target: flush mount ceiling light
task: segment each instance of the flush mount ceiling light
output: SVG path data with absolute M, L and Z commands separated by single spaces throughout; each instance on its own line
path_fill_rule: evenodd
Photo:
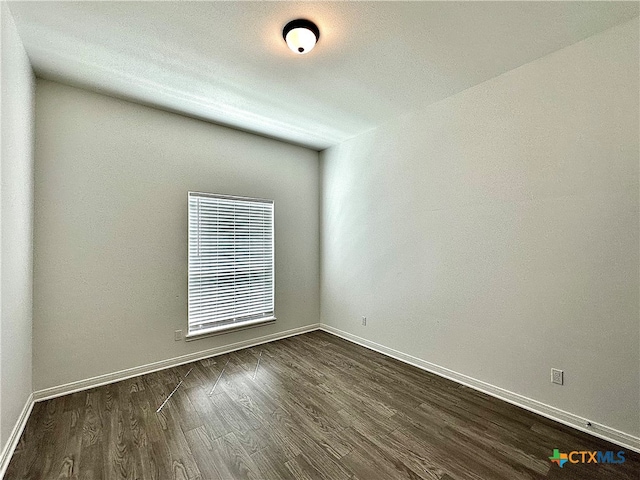
M 290 49 L 297 54 L 305 54 L 313 49 L 320 36 L 319 28 L 311 21 L 304 19 L 296 19 L 286 24 L 283 30 L 283 37 Z

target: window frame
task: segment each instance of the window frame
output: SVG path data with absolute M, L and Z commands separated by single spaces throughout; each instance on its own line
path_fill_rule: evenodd
M 190 191 L 188 192 L 187 213 L 188 249 L 187 256 L 187 302 L 188 306 L 187 319 L 187 333 L 185 337 L 186 342 L 197 339 L 260 326 L 274 323 L 276 321 L 275 308 L 275 202 L 272 200 L 260 198 L 237 196 Z M 191 279 L 190 271 L 191 267 L 191 241 L 190 224 L 192 220 L 190 208 L 190 202 L 192 197 L 211 198 L 241 202 L 249 202 L 271 204 L 271 302 L 273 306 L 273 310 L 268 314 L 263 317 L 253 318 L 246 320 L 229 323 L 204 329 L 200 331 L 191 332 L 191 313 L 192 309 L 189 291 L 189 283 Z

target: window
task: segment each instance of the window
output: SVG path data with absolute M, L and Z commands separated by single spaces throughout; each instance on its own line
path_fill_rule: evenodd
M 274 201 L 189 192 L 188 336 L 196 336 L 275 320 L 274 311 Z

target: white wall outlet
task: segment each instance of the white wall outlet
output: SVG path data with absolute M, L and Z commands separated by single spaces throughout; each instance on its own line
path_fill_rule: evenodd
M 551 382 L 556 384 L 563 385 L 563 370 L 556 369 L 552 368 L 551 371 Z
M 362 325 L 365 326 L 367 325 L 367 318 L 366 316 L 362 316 Z
M 174 340 L 177 341 L 181 341 L 182 339 L 182 330 L 175 330 L 174 335 Z

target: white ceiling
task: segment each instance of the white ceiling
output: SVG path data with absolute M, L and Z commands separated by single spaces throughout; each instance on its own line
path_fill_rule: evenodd
M 84 2 L 9 2 L 9 6 L 37 75 L 58 80 L 321 150 L 372 128 L 406 112 L 437 101 L 639 15 L 639 2 Z M 322 35 L 316 48 L 307 55 L 293 55 L 280 37 L 282 28 L 290 19 L 306 17 L 318 24 Z

